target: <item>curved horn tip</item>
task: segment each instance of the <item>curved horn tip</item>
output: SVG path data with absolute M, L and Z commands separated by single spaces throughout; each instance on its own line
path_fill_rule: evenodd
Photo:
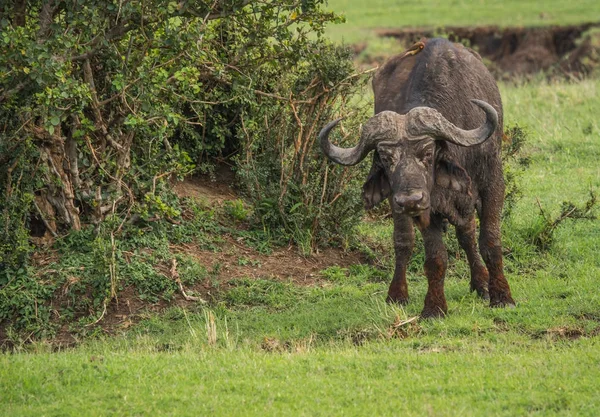
M 343 117 L 340 117 L 331 122 L 332 123 L 335 125 L 339 124 L 338 123 L 346 118 L 346 116 L 341 116 Z
M 346 166 L 350 166 L 355 165 L 362 161 L 366 156 L 374 147 L 373 141 L 366 137 L 364 131 L 361 135 L 361 139 L 357 145 L 351 148 L 341 148 L 331 143 L 328 138 L 330 132 L 343 118 L 343 117 L 328 123 L 320 132 L 318 136 L 321 148 L 325 155 L 334 162 Z
M 319 134 L 319 137 L 322 137 L 324 135 L 328 134 L 330 130 L 332 130 L 339 122 L 345 118 L 346 117 L 341 117 L 328 123 L 322 128 Z
M 487 113 L 493 113 L 497 115 L 497 111 L 494 109 L 495 108 L 485 101 L 477 99 L 470 99 L 471 102 L 479 107 Z
M 489 105 L 488 103 L 482 100 L 478 99 L 471 99 L 469 100 L 480 107 L 486 107 L 484 106 Z

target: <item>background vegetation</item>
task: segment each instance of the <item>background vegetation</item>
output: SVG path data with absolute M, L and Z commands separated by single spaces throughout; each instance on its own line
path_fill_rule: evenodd
M 304 285 L 297 276 L 284 280 L 260 273 L 220 283 L 219 264 L 206 264 L 173 248 L 192 244 L 218 255 L 235 241 L 264 254 L 296 234 L 298 243 L 315 240 L 299 220 L 312 214 L 309 210 L 293 221 L 296 211 L 314 205 L 299 205 L 302 188 L 279 214 L 278 187 L 271 191 L 270 201 L 236 200 L 217 210 L 191 200 L 175 201 L 157 167 L 140 177 L 132 212 L 140 218 L 122 223 L 129 206 L 124 200 L 120 210 L 108 212 L 96 226 L 65 234 L 67 227 L 56 227 L 61 236 L 50 249 L 50 262 L 28 264 L 29 239 L 22 238 L 24 258 L 13 257 L 0 282 L 0 317 L 9 352 L 0 357 L 0 402 L 6 415 L 214 414 L 229 415 L 299 414 L 508 415 L 598 415 L 600 303 L 597 287 L 599 273 L 600 227 L 598 220 L 565 218 L 554 229 L 549 226 L 562 215 L 565 200 L 592 218 L 596 210 L 584 211 L 600 185 L 599 81 L 595 79 L 548 81 L 542 77 L 525 82 L 502 82 L 500 87 L 505 107 L 505 125 L 526 141 L 513 158 L 508 158 L 507 171 L 520 194 L 510 198 L 512 210 L 503 223 L 506 271 L 518 307 L 514 310 L 492 309 L 468 292 L 468 266 L 451 231 L 446 237 L 451 261 L 445 286 L 450 310 L 445 320 L 417 320 L 427 286 L 422 274 L 422 250 L 417 250 L 409 268 L 410 304 L 403 309 L 383 303 L 392 270 L 391 223 L 380 214 L 359 223 L 346 242 L 369 258 L 369 263 L 326 268 Z M 464 23 L 481 23 L 484 2 L 455 2 L 398 9 L 368 7 L 372 14 L 386 9 L 390 20 L 418 23 L 428 15 Z M 286 133 L 298 125 L 290 101 L 256 93 L 235 105 L 223 102 L 213 116 L 240 108 L 257 117 L 272 117 Z M 498 22 L 510 22 L 510 16 L 527 16 L 530 24 L 542 11 L 556 17 L 556 23 L 575 23 L 599 16 L 596 4 L 560 14 L 561 6 L 550 2 L 540 6 L 520 2 L 495 11 Z M 192 163 L 199 167 L 228 155 L 225 147 L 194 153 L 198 146 L 196 125 L 179 122 L 168 137 L 172 150 L 178 144 L 181 166 Z M 369 93 L 351 96 L 354 86 L 362 85 L 345 53 L 318 40 L 304 40 L 333 50 L 341 90 L 352 80 L 333 106 L 337 112 L 368 101 Z M 209 302 L 173 303 L 180 288 L 168 271 L 174 258 L 177 262 L 180 282 L 189 289 L 204 281 L 212 284 Z M 139 298 L 149 305 L 172 305 L 160 314 L 146 309 L 107 327 L 105 311 Z M 365 6 L 353 3 L 345 6 L 332 1 L 325 7 L 357 17 L 349 25 L 332 28 L 356 33 L 374 24 Z M 239 149 L 261 140 L 265 123 L 254 126 L 238 115 L 230 120 L 240 120 L 234 142 Z M 244 168 L 246 154 L 238 151 L 239 179 L 249 196 L 261 194 L 250 186 L 258 174 L 261 187 L 266 174 Z M 261 160 L 260 152 L 270 151 L 265 147 L 251 148 L 252 158 L 281 179 L 280 154 Z M 306 63 L 291 67 L 307 80 L 319 60 L 305 56 Z M 78 347 L 61 346 L 51 338 L 68 330 Z M 26 150 L 1 155 L 38 155 L 40 145 L 32 138 Z M 198 115 L 188 111 L 180 102 L 180 119 L 198 123 Z M 166 152 L 164 141 L 155 140 L 141 149 Z M 151 167 L 164 160 L 152 153 L 143 162 Z M 9 106 L 28 97 L 22 92 L 1 105 Z M 150 122 L 143 130 L 150 139 L 159 128 Z M 22 189 L 23 198 L 36 199 L 36 188 Z M 259 86 L 255 90 L 288 97 L 279 90 Z M 239 265 L 267 259 L 238 256 Z M 155 178 L 157 184 L 152 199 L 144 199 Z M 319 165 L 323 159 L 316 154 L 305 159 Z M 300 114 L 312 122 L 309 105 Z M 349 195 L 345 208 L 355 204 L 356 196 Z M 263 74 L 269 87 L 278 79 Z M 354 132 L 361 115 L 346 128 Z M 285 155 L 297 155 L 292 142 Z M 361 175 L 355 171 L 339 171 L 338 175 Z M 324 171 L 314 167 L 315 182 Z M 100 135 L 94 123 L 90 139 Z M 323 234 L 320 241 L 330 241 L 331 235 Z M 15 201 L 11 211 L 24 205 Z

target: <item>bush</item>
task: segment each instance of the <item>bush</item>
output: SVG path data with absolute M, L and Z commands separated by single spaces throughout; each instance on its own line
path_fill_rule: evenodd
M 322 153 L 316 140 L 319 130 L 339 113 L 348 113 L 351 107 L 349 101 L 364 84 L 366 77 L 354 73 L 351 51 L 323 43 L 314 43 L 311 49 L 311 54 L 279 83 L 280 95 L 289 99 L 279 99 L 268 98 L 265 103 L 252 107 L 243 115 L 240 134 L 242 151 L 236 156 L 238 176 L 247 194 L 255 204 L 255 210 L 263 225 L 269 228 L 282 228 L 309 251 L 317 245 L 341 239 L 355 225 L 362 213 L 359 178 L 364 179 L 364 172 L 330 164 Z M 357 116 L 345 122 L 352 131 L 358 131 L 358 120 L 363 119 L 365 108 Z M 339 142 L 343 140 L 339 131 L 335 133 Z
M 0 32 L 0 181 L 3 248 L 0 263 L 21 265 L 29 253 L 28 234 L 34 227 L 56 236 L 81 229 L 83 224 L 99 224 L 111 214 L 124 222 L 131 218 L 178 218 L 177 202 L 168 191 L 168 178 L 186 175 L 196 170 L 210 171 L 217 161 L 234 156 L 241 187 L 256 206 L 264 225 L 284 230 L 291 236 L 310 236 L 310 245 L 328 241 L 357 220 L 358 198 L 345 190 L 356 174 L 328 165 L 318 152 L 315 140 L 319 128 L 336 113 L 350 111 L 349 98 L 366 78 L 354 72 L 350 51 L 333 46 L 321 38 L 325 24 L 339 19 L 320 9 L 322 1 L 298 2 L 287 0 L 257 2 L 242 0 L 227 2 L 131 2 L 84 0 L 76 2 L 27 2 L 27 14 L 17 1 L 14 7 L 3 6 Z M 114 232 L 121 232 L 123 223 L 118 223 Z

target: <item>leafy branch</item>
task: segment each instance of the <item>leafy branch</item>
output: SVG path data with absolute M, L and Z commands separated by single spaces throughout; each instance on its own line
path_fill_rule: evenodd
M 538 249 L 543 251 L 548 250 L 554 240 L 554 233 L 561 224 L 568 220 L 596 220 L 597 216 L 592 212 L 597 203 L 597 196 L 594 190 L 590 190 L 588 199 L 583 206 L 578 206 L 574 203 L 569 201 L 562 202 L 561 210 L 558 216 L 552 217 L 542 206 L 540 201 L 536 198 L 537 204 L 539 209 L 540 223 L 536 228 L 536 231 L 533 237 L 533 243 Z

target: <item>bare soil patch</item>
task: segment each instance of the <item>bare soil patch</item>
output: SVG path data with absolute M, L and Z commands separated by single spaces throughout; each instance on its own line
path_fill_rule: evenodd
M 181 198 L 187 197 L 195 199 L 208 205 L 221 205 L 224 201 L 237 199 L 238 195 L 234 187 L 235 181 L 235 174 L 228 165 L 220 165 L 213 175 L 203 175 L 186 177 L 183 181 L 172 180 L 173 191 Z
M 420 28 L 382 29 L 377 31 L 379 36 L 395 38 L 405 46 L 409 45 L 423 38 L 435 37 L 444 32 L 451 41 L 463 43 L 477 51 L 483 58 L 491 63 L 490 68 L 498 77 L 509 78 L 526 76 L 540 72 L 549 72 L 553 75 L 579 78 L 593 72 L 600 64 L 600 35 L 591 29 L 600 28 L 600 22 L 577 25 L 537 27 L 516 27 L 502 28 L 495 26 L 469 27 Z
M 225 242 L 220 250 L 216 252 L 202 249 L 194 245 L 182 245 L 172 246 L 173 251 L 191 255 L 211 273 L 213 278 L 221 284 L 226 284 L 230 281 L 238 278 L 273 279 L 292 282 L 298 285 L 313 285 L 322 279 L 319 272 L 333 265 L 344 267 L 365 262 L 365 260 L 361 254 L 356 252 L 348 252 L 335 248 L 327 248 L 309 256 L 302 256 L 294 245 L 276 249 L 270 254 L 262 254 L 231 237 L 226 237 Z M 207 281 L 202 285 L 206 290 L 210 290 L 211 284 Z M 202 291 L 202 287 L 193 289 Z

